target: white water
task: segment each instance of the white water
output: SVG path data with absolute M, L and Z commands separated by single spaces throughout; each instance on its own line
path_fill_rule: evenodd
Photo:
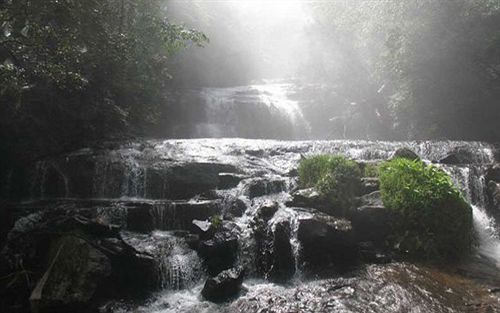
M 282 83 L 269 83 L 269 84 L 219 88 L 204 88 L 200 95 L 202 99 L 205 116 L 195 127 L 193 137 L 208 137 L 212 138 L 235 137 L 258 138 L 287 138 L 292 139 L 307 138 L 310 128 L 304 117 L 298 102 L 291 99 L 288 95 L 288 90 L 291 85 Z
M 493 218 L 489 217 L 485 211 L 485 210 L 476 206 L 473 206 L 473 211 L 474 227 L 476 231 L 478 238 L 479 242 L 478 251 L 479 255 L 486 257 L 490 260 L 494 262 L 496 266 L 500 269 L 500 240 L 497 226 Z

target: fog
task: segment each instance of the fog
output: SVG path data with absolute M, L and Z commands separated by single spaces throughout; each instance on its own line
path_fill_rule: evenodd
M 331 129 L 333 121 L 339 129 L 335 138 L 435 139 L 489 139 L 500 138 L 495 122 L 499 115 L 495 104 L 498 93 L 498 60 L 499 8 L 495 1 L 478 2 L 470 0 L 448 1 L 372 1 L 364 0 L 342 1 L 272 0 L 194 1 L 170 0 L 168 4 L 168 14 L 171 20 L 203 31 L 211 41 L 201 49 L 189 49 L 173 58 L 172 69 L 175 85 L 181 87 L 228 87 L 262 83 L 267 80 L 292 80 L 299 85 L 298 97 L 316 101 L 301 107 L 307 116 L 317 116 L 311 122 Z M 320 136 L 325 137 L 329 130 Z
M 169 13 L 173 19 L 186 22 L 190 26 L 202 29 L 211 41 L 203 50 L 191 51 L 180 57 L 180 69 L 178 74 L 191 83 L 195 82 L 205 86 L 213 85 L 224 86 L 242 84 L 261 79 L 271 79 L 296 77 L 305 66 L 312 56 L 312 45 L 310 45 L 310 29 L 313 23 L 310 8 L 307 2 L 295 0 L 267 1 L 258 0 L 220 1 L 193 1 L 188 4 L 184 1 L 176 0 L 170 2 Z

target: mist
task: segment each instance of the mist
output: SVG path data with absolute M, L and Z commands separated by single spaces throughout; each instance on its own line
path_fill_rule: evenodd
M 170 2 L 169 13 L 174 19 L 186 21 L 187 15 L 190 21 L 186 23 L 192 27 L 203 27 L 211 42 L 202 50 L 189 53 L 180 57 L 180 66 L 178 70 L 184 80 L 197 83 L 204 86 L 227 86 L 265 79 L 279 79 L 297 77 L 311 56 L 313 47 L 308 45 L 310 28 L 313 23 L 309 7 L 304 2 L 295 0 L 289 1 L 194 1 L 189 3 L 174 0 Z

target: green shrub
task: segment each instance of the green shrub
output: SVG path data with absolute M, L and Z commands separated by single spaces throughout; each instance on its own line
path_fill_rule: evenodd
M 472 210 L 445 172 L 433 166 L 427 166 L 422 161 L 403 159 L 399 158 L 382 164 L 380 168 L 380 180 L 382 200 L 385 206 L 395 212 L 394 232 L 391 240 L 395 247 L 406 253 L 412 258 L 426 260 L 451 260 L 461 257 L 470 251 L 472 240 Z
M 361 173 L 357 163 L 342 156 L 322 155 L 318 155 L 302 160 L 299 165 L 299 180 L 300 186 L 304 188 L 315 187 L 322 196 L 331 203 L 333 209 L 346 209 L 352 206 L 356 197 L 359 193 L 361 181 L 360 180 Z

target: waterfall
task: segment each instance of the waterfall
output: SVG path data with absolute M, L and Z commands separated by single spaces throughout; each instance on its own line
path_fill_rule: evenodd
M 165 241 L 166 244 L 161 245 L 158 252 L 159 264 L 160 285 L 162 289 L 170 289 L 177 290 L 189 288 L 195 285 L 202 277 L 202 264 L 200 259 L 195 251 L 189 248 L 185 241 L 185 239 L 174 236 L 169 232 L 161 232 L 157 231 L 152 235 L 155 237 Z
M 276 138 L 291 139 L 306 138 L 311 130 L 304 117 L 297 101 L 291 99 L 288 93 L 290 84 L 276 83 L 269 84 L 220 88 L 205 88 L 199 93 L 203 104 L 204 118 L 196 125 L 192 137 L 199 137 L 219 138 L 224 137 L 265 138 Z
M 153 229 L 166 230 L 175 229 L 175 226 L 177 226 L 176 215 L 176 205 L 175 201 L 170 203 L 155 203 L 150 210 L 150 214 L 152 218 Z

